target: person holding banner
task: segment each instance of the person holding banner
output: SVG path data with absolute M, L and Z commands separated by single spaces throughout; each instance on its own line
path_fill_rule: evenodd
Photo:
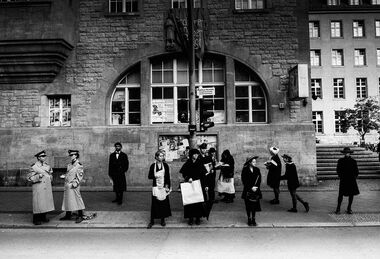
M 171 212 L 169 200 L 168 196 L 171 190 L 171 186 L 169 168 L 168 163 L 164 162 L 165 156 L 165 152 L 162 150 L 158 150 L 155 154 L 155 161 L 150 167 L 149 171 L 148 178 L 153 180 L 152 188 L 152 192 L 151 215 L 150 222 L 147 227 L 149 230 L 154 224 L 154 219 L 161 219 L 161 226 L 166 227 L 165 218 L 171 216 Z
M 208 190 L 206 180 L 206 176 L 207 170 L 198 158 L 200 154 L 199 150 L 195 149 L 191 149 L 189 152 L 189 159 L 185 163 L 180 170 L 185 182 L 190 183 L 197 180 L 200 180 L 201 187 L 201 191 L 204 199 L 205 194 Z M 198 226 L 200 223 L 200 218 L 207 216 L 207 213 L 203 202 L 198 202 L 192 204 L 184 205 L 184 218 L 188 218 L 188 224 L 193 225 L 194 218 L 196 219 L 195 222 Z M 182 188 L 180 192 L 183 192 Z M 184 193 L 181 194 L 184 195 Z

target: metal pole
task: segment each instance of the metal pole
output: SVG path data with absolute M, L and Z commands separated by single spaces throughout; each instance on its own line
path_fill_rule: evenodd
M 195 83 L 195 73 L 194 75 L 195 67 L 195 55 L 194 48 L 193 27 L 194 23 L 193 22 L 193 14 L 194 4 L 193 0 L 187 0 L 187 13 L 188 33 L 189 47 L 188 51 L 189 69 L 189 91 L 190 113 L 190 122 L 189 127 L 190 135 L 190 140 L 189 142 L 190 148 L 196 148 L 196 131 L 192 129 L 196 128 L 196 106 Z

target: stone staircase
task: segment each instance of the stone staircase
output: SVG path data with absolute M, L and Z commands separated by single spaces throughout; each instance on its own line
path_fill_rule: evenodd
M 337 162 L 339 158 L 343 157 L 342 151 L 345 145 L 323 145 L 317 144 L 316 148 L 317 154 L 317 176 L 318 180 L 323 180 L 338 179 L 336 171 Z M 360 147 L 350 146 L 350 149 L 355 152 L 351 156 L 357 161 L 359 170 L 359 179 L 380 179 L 380 164 L 378 154 L 364 148 Z

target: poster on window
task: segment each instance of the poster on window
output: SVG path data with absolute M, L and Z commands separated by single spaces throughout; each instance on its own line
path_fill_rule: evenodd
M 159 135 L 159 149 L 164 150 L 166 155 L 165 160 L 168 162 L 178 161 L 185 162 L 188 158 L 188 153 L 190 149 L 189 144 L 189 135 Z M 207 143 L 208 149 L 213 147 L 217 150 L 217 135 L 197 135 L 197 146 L 203 143 Z
M 157 123 L 174 122 L 174 103 L 173 99 L 161 99 L 157 100 L 153 99 L 152 102 L 152 109 L 151 107 L 152 113 L 151 115 L 152 119 L 152 123 Z

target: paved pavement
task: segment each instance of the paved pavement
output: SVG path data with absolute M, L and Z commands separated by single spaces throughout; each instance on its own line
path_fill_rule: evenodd
M 58 221 L 63 214 L 60 210 L 63 193 L 61 188 L 55 188 L 54 195 L 56 211 L 48 214 L 50 222 L 37 227 L 31 223 L 32 215 L 32 197 L 30 188 L 14 187 L 10 188 L 2 187 L 0 191 L 0 228 L 145 228 L 149 220 L 150 211 L 151 194 L 147 189 L 141 188 L 130 189 L 126 194 L 123 205 L 120 206 L 110 202 L 114 199 L 114 194 L 109 187 L 97 188 L 82 188 L 82 194 L 86 207 L 85 214 L 98 213 L 96 218 L 77 224 L 73 221 Z M 349 215 L 344 213 L 347 203 L 347 198 L 344 198 L 341 210 L 342 214 L 336 216 L 333 212 L 336 206 L 338 182 L 333 180 L 321 182 L 316 187 L 301 187 L 297 193 L 310 204 L 310 212 L 306 213 L 302 205 L 298 203 L 298 213 L 291 213 L 286 211 L 291 207 L 291 198 L 285 186 L 281 188 L 280 205 L 270 205 L 268 201 L 274 198 L 272 192 L 264 187 L 263 191 L 262 212 L 257 213 L 256 218 L 259 227 L 265 228 L 302 227 L 344 227 L 367 226 L 380 226 L 380 179 L 373 180 L 358 180 L 359 187 L 361 194 L 355 197 L 352 209 L 355 214 Z M 244 203 L 240 196 L 242 192 L 238 191 L 234 203 L 225 204 L 221 202 L 214 204 L 209 220 L 203 219 L 200 226 L 194 226 L 190 228 L 238 228 L 247 227 Z M 173 216 L 167 219 L 167 228 L 189 228 L 183 216 L 183 210 L 180 193 L 176 191 L 170 195 L 170 202 Z M 152 228 L 162 228 L 158 222 Z

